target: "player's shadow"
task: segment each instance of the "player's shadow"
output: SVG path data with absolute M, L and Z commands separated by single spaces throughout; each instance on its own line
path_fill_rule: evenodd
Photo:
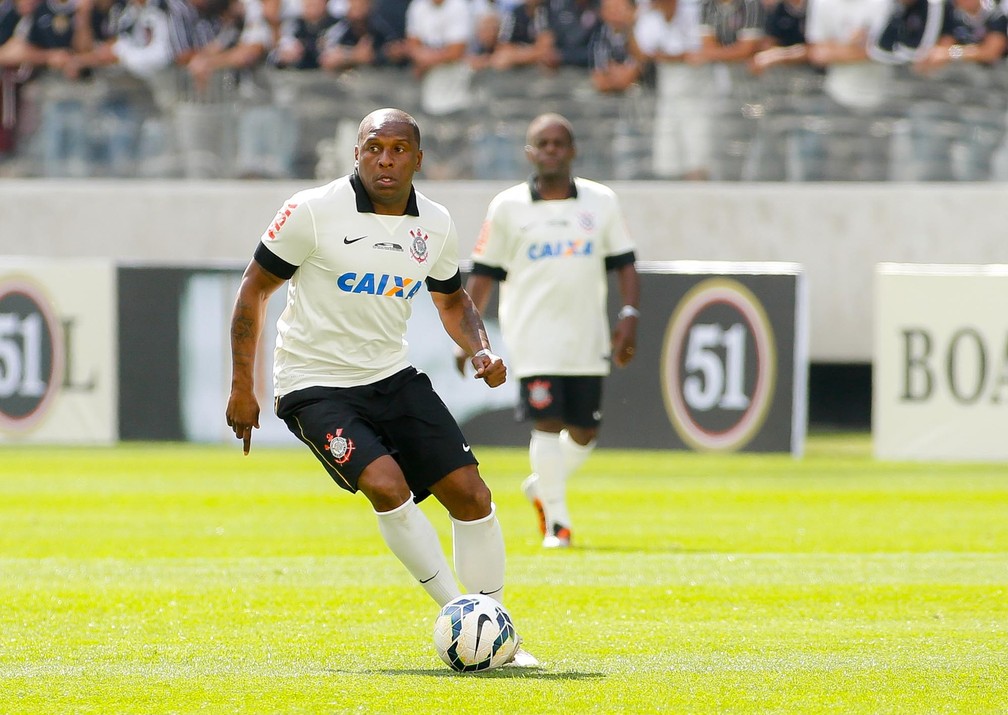
M 558 549 L 557 552 L 590 553 L 618 553 L 639 555 L 643 553 L 650 554 L 676 554 L 699 553 L 711 553 L 707 550 L 689 549 L 678 545 L 637 547 L 630 547 L 603 545 L 590 545 L 576 544 L 567 549 Z
M 368 671 L 369 674 L 393 675 L 407 675 L 437 677 L 470 677 L 484 679 L 533 679 L 547 681 L 565 681 L 598 680 L 606 677 L 604 673 L 594 672 L 566 671 L 554 671 L 541 667 L 500 667 L 492 670 L 470 673 L 458 673 L 446 668 L 425 668 L 388 669 Z
M 601 680 L 607 676 L 603 673 L 585 673 L 578 671 L 551 671 L 540 667 L 538 668 L 496 668 L 491 671 L 485 671 L 478 673 L 458 673 L 447 668 L 389 668 L 380 670 L 364 669 L 346 669 L 328 668 L 325 672 L 341 676 L 347 675 L 364 676 L 426 676 L 430 678 L 491 678 L 509 680 L 517 678 L 546 681 L 588 681 Z

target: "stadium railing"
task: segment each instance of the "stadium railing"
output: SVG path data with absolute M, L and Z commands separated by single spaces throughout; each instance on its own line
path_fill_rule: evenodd
M 423 111 L 420 84 L 404 69 L 365 68 L 340 74 L 263 68 L 241 74 L 217 73 L 208 87 L 195 87 L 184 72 L 169 71 L 144 82 L 116 70 L 102 70 L 77 83 L 44 73 L 19 86 L 15 149 L 0 157 L 0 177 L 247 178 L 327 178 L 350 168 L 356 123 L 371 109 L 394 104 L 416 115 L 424 131 L 425 177 L 433 179 L 514 179 L 528 172 L 522 151 L 527 121 L 542 111 L 558 111 L 572 119 L 579 141 L 578 173 L 598 179 L 669 179 L 656 173 L 652 160 L 653 135 L 663 120 L 656 116 L 655 89 L 645 83 L 618 95 L 597 93 L 584 70 L 568 68 L 549 75 L 533 69 L 473 73 L 469 107 L 449 114 L 432 115 Z M 930 78 L 899 70 L 888 102 L 868 115 L 841 111 L 824 93 L 821 75 L 807 67 L 778 68 L 757 78 L 735 73 L 732 89 L 703 104 L 710 137 L 709 176 L 722 181 L 848 181 L 852 180 L 977 181 L 1008 178 L 1005 133 L 1008 87 L 1002 73 L 963 64 Z

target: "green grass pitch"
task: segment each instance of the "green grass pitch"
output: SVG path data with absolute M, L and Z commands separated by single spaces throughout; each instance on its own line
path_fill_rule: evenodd
M 566 552 L 542 552 L 532 513 L 518 490 L 528 464 L 524 449 L 477 449 L 485 476 L 493 489 L 509 550 L 506 602 L 529 650 L 544 662 L 541 670 L 505 669 L 477 675 L 455 675 L 439 661 L 430 642 L 436 607 L 384 546 L 366 500 L 339 490 L 305 450 L 256 448 L 246 459 L 235 446 L 127 445 L 107 449 L 7 447 L 0 449 L 0 713 L 71 713 L 1003 713 L 1008 712 L 1008 465 L 883 463 L 872 460 L 867 435 L 811 436 L 805 458 L 598 450 L 569 485 L 576 547 Z M 448 519 L 436 502 L 423 505 L 449 546 Z

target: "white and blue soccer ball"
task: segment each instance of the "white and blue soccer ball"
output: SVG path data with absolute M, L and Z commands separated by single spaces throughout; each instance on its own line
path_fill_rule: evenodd
M 467 594 L 456 598 L 443 606 L 435 621 L 433 638 L 436 651 L 441 659 L 453 669 L 459 672 L 474 672 L 494 669 L 510 661 L 519 647 L 519 637 L 508 612 L 500 603 L 488 596 L 480 594 Z

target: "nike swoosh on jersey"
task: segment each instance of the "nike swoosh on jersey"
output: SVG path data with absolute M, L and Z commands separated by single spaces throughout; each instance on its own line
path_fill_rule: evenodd
M 367 238 L 367 234 L 353 239 L 351 239 L 347 236 L 344 237 L 343 241 L 345 245 L 349 245 L 361 240 Z
M 470 452 L 471 448 L 469 444 L 463 443 L 462 447 L 464 452 Z

